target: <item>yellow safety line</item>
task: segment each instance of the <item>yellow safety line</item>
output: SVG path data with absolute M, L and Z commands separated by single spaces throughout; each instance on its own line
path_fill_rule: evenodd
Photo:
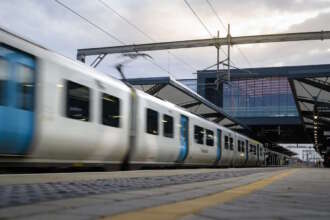
M 190 200 L 183 201 L 175 203 L 167 204 L 131 212 L 124 213 L 112 216 L 101 218 L 104 220 L 109 220 L 107 219 L 116 220 L 133 220 L 131 219 L 137 220 L 141 219 L 142 220 L 148 219 L 159 220 L 175 220 L 191 214 L 197 213 L 208 207 L 217 205 L 232 201 L 238 198 L 249 194 L 266 186 L 291 174 L 295 170 L 290 170 L 288 171 L 283 171 L 277 172 L 274 176 L 264 179 L 245 185 L 211 195 Z

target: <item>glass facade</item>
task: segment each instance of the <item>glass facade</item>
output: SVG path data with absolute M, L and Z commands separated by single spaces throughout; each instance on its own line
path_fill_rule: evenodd
M 178 79 L 180 80 L 176 80 L 183 84 L 189 88 L 193 91 L 197 93 L 197 80 L 195 79 Z
M 271 77 L 249 79 L 235 80 L 223 84 L 222 88 L 223 94 L 222 96 L 217 92 L 214 77 L 205 77 L 202 84 L 197 85 L 197 79 L 191 79 L 177 80 L 196 92 L 199 85 L 199 90 L 204 97 L 215 104 L 221 106 L 225 112 L 234 117 L 243 118 L 268 117 L 298 117 L 298 113 L 296 107 L 293 95 L 288 81 L 286 77 L 273 76 Z
M 290 116 L 297 117 L 298 113 L 295 104 L 294 98 L 288 81 L 286 77 L 269 77 L 265 78 L 262 78 L 232 81 L 228 84 L 223 85 L 223 110 L 232 116 L 241 118 L 258 117 L 281 117 Z

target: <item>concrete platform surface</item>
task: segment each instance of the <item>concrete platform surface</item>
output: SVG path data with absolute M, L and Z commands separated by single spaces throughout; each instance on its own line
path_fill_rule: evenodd
M 215 169 L 173 170 L 89 173 L 60 174 L 0 175 L 0 219 L 124 219 L 183 219 L 187 220 L 200 219 L 330 219 L 330 169 L 311 169 L 263 168 L 246 168 L 242 169 Z

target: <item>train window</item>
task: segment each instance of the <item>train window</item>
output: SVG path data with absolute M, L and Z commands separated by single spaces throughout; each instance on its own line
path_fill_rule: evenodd
M 233 139 L 232 137 L 229 139 L 230 143 L 230 150 L 234 150 L 234 146 Z
M 214 132 L 210 130 L 206 129 L 206 145 L 210 146 L 214 146 Z
M 5 95 L 6 97 L 5 87 L 9 76 L 8 71 L 8 62 L 0 58 L 0 105 L 4 105 L 6 104 L 6 100 Z
M 173 138 L 174 131 L 173 130 L 173 117 L 170 116 L 165 114 L 164 116 L 163 114 L 163 135 L 166 137 Z
M 102 94 L 102 124 L 113 127 L 120 127 L 120 102 L 119 98 L 103 93 Z
M 67 81 L 67 89 L 66 112 L 66 116 L 69 118 L 85 121 L 89 121 L 90 119 L 90 89 L 87 87 L 77 83 L 69 81 Z
M 225 136 L 225 149 L 229 149 L 229 137 L 227 136 Z
M 34 70 L 26 66 L 17 63 L 16 68 L 16 76 L 17 88 L 16 86 L 18 96 L 17 97 L 17 108 L 20 108 L 25 110 L 32 111 L 33 109 L 33 103 L 34 83 Z
M 241 141 L 239 139 L 237 142 L 237 146 L 238 152 L 241 152 Z
M 200 144 L 204 144 L 204 128 L 195 125 L 194 128 L 194 138 L 196 143 Z
M 242 152 L 245 152 L 245 144 L 243 140 L 241 143 L 241 148 Z
M 157 135 L 158 135 L 158 112 L 148 108 L 147 111 L 147 125 L 146 132 L 150 134 Z
M 263 154 L 263 148 L 260 148 L 259 153 L 261 157 Z

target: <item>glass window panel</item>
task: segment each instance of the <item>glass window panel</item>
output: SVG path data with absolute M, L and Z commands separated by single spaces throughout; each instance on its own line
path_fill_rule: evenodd
M 173 117 L 170 116 L 165 114 L 164 116 L 163 114 L 163 135 L 166 137 L 173 138 L 174 131 L 173 130 Z
M 230 150 L 234 150 L 234 147 L 233 138 L 230 138 L 229 141 Z
M 210 146 L 214 146 L 214 132 L 210 130 L 206 129 L 206 145 Z
M 113 127 L 120 127 L 120 102 L 119 98 L 103 93 L 102 96 L 102 124 Z
M 229 137 L 227 136 L 225 136 L 225 149 L 229 149 Z
M 69 81 L 67 81 L 67 99 L 66 112 L 66 116 L 69 118 L 85 121 L 89 121 L 90 119 L 90 109 L 89 111 L 90 105 L 89 106 L 90 100 L 90 92 L 89 88 L 80 84 Z
M 241 150 L 241 141 L 239 139 L 237 142 L 237 147 L 239 153 Z
M 158 112 L 148 108 L 147 111 L 147 123 L 146 132 L 150 134 L 157 135 L 158 135 Z
M 204 128 L 203 128 L 199 126 L 195 125 L 194 128 L 194 135 L 195 143 L 202 144 L 204 144 Z
M 34 70 L 26 66 L 20 64 L 16 64 L 16 73 L 17 93 L 17 108 L 20 108 L 25 110 L 32 111 L 33 109 L 33 104 L 34 82 Z

